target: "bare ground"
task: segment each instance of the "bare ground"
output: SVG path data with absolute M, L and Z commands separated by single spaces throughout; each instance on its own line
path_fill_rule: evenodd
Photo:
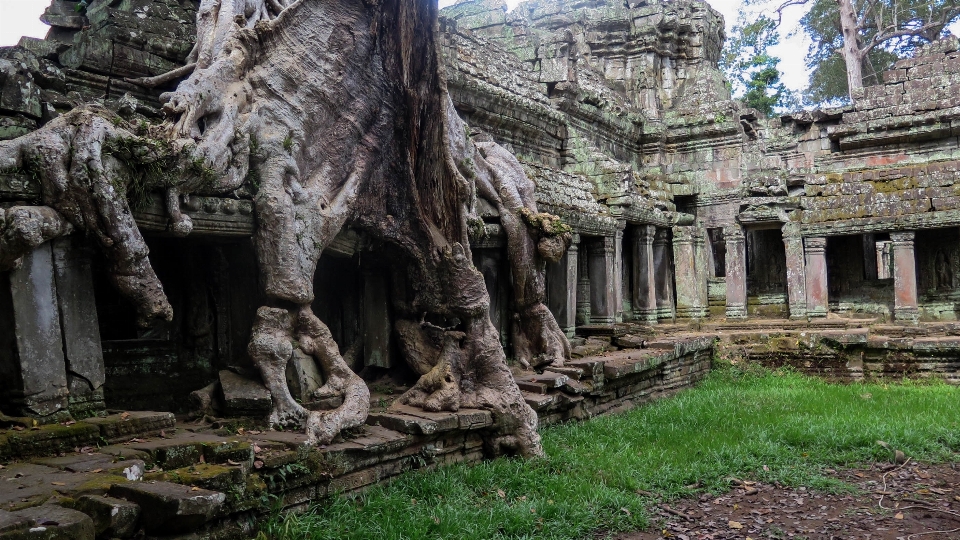
M 732 479 L 734 490 L 717 497 L 708 494 L 656 505 L 650 530 L 617 536 L 617 540 L 679 540 L 776 539 L 839 540 L 843 539 L 904 540 L 960 539 L 960 463 L 930 465 L 908 461 L 902 465 L 878 463 L 866 468 L 827 471 L 830 475 L 857 487 L 861 492 L 833 494 L 814 491 L 804 487 L 794 488 Z

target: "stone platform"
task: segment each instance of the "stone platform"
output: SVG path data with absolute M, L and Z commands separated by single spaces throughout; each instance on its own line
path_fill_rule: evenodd
M 407 471 L 453 463 L 478 461 L 489 455 L 481 435 L 497 426 L 499 419 L 489 411 L 462 409 L 456 412 L 429 413 L 392 402 L 399 394 L 373 393 L 368 424 L 347 434 L 337 443 L 318 448 L 307 445 L 304 434 L 256 429 L 257 422 L 225 420 L 198 424 L 176 419 L 170 413 L 126 412 L 75 422 L 32 427 L 28 420 L 7 419 L 8 428 L 0 432 L 0 538 L 127 538 L 141 533 L 149 537 L 250 538 L 257 518 L 278 502 L 292 510 L 337 493 L 357 490 Z M 709 371 L 715 340 L 709 335 L 662 337 L 643 344 L 644 348 L 622 348 L 601 337 L 579 347 L 600 346 L 595 354 L 578 357 L 565 366 L 538 373 L 518 371 L 515 376 L 527 402 L 538 412 L 542 425 L 624 410 L 686 388 L 701 380 Z

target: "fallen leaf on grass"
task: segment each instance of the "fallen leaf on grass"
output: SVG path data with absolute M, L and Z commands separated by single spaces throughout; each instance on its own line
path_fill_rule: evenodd
M 496 493 L 501 498 L 505 498 L 505 493 L 503 490 L 499 489 L 498 489 Z

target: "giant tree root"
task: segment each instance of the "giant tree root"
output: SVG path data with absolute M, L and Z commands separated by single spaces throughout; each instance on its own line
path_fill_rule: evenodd
M 544 303 L 546 298 L 545 269 L 546 262 L 557 262 L 569 247 L 572 237 L 569 228 L 561 223 L 557 216 L 538 212 L 535 197 L 535 185 L 526 175 L 517 159 L 504 148 L 491 140 L 473 141 L 466 137 L 466 126 L 454 112 L 452 103 L 447 103 L 447 120 L 454 128 L 450 130 L 449 150 L 464 175 L 474 179 L 477 195 L 496 207 L 507 238 L 507 253 L 510 264 L 513 290 L 514 334 L 515 356 L 525 368 L 547 365 L 561 366 L 570 356 L 570 348 L 566 337 Z
M 342 395 L 343 403 L 334 410 L 311 412 L 307 421 L 306 429 L 308 437 L 318 444 L 328 444 L 343 430 L 363 425 L 369 413 L 370 393 L 364 381 L 349 368 L 343 359 L 328 327 L 313 314 L 309 306 L 302 306 L 299 315 L 298 336 L 301 350 L 310 355 L 317 361 L 326 379 L 325 385 L 317 391 L 327 393 L 336 392 Z
M 343 430 L 359 426 L 365 422 L 369 409 L 369 392 L 364 381 L 350 370 L 341 356 L 329 330 L 306 305 L 299 308 L 299 314 L 281 308 L 259 307 L 248 351 L 258 369 L 265 385 L 271 391 L 273 407 L 269 420 L 273 426 L 305 428 L 309 443 L 328 444 Z M 316 360 L 326 379 L 322 392 L 340 394 L 343 399 L 342 405 L 331 411 L 309 411 L 293 399 L 286 381 L 286 368 L 294 351 L 294 339 L 302 351 Z

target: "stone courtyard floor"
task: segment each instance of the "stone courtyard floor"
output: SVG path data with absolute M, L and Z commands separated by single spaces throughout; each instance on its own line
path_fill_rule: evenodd
M 720 496 L 705 495 L 651 506 L 652 526 L 649 531 L 620 535 L 616 540 L 742 540 L 746 539 L 875 540 L 960 539 L 960 463 L 930 465 L 909 461 L 903 465 L 878 463 L 866 468 L 847 469 L 830 472 L 829 476 L 857 487 L 860 492 L 835 494 L 731 479 L 734 489 Z

